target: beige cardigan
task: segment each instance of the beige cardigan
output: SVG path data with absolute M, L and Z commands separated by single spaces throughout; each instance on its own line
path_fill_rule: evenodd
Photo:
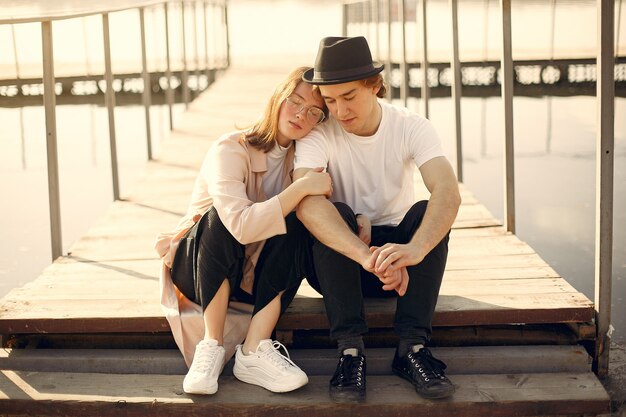
M 172 331 L 174 338 L 188 365 L 192 362 L 196 344 L 204 337 L 204 327 L 201 307 L 187 299 L 172 283 L 170 270 L 180 239 L 201 216 L 213 207 L 228 230 L 239 242 L 245 245 L 244 273 L 241 288 L 250 293 L 254 282 L 254 269 L 266 238 L 286 233 L 286 226 L 278 196 L 267 199 L 263 190 L 262 178 L 267 169 L 267 158 L 264 152 L 249 145 L 241 132 L 233 132 L 219 138 L 209 149 L 196 179 L 188 211 L 174 230 L 157 236 L 155 247 L 163 262 L 160 276 L 161 304 Z M 224 340 L 227 361 L 234 353 L 236 345 L 244 340 L 251 317 L 253 306 L 242 303 L 231 302 L 225 323 Z M 282 190 L 290 185 L 293 166 L 294 147 L 291 146 L 285 158 Z

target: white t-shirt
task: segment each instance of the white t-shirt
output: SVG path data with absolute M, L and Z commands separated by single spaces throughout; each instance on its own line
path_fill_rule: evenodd
M 283 181 L 285 174 L 284 172 L 285 166 L 284 160 L 291 145 L 291 141 L 288 147 L 282 147 L 276 142 L 274 147 L 266 154 L 267 158 L 267 171 L 263 176 L 262 186 L 266 196 L 270 198 L 280 193 L 283 189 Z
M 330 201 L 347 203 L 356 213 L 361 213 L 369 217 L 373 225 L 397 225 L 415 202 L 413 178 L 415 167 L 419 167 L 430 159 L 444 155 L 440 140 L 429 120 L 406 109 L 380 101 L 382 112 L 382 118 L 377 132 L 371 136 L 359 136 L 346 132 L 333 117 L 319 126 L 305 137 L 297 142 L 294 165 L 294 169 L 305 168 L 326 167 L 333 181 L 333 194 Z

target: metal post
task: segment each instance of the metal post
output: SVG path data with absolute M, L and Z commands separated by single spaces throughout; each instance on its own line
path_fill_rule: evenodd
M 408 78 L 408 71 L 406 59 L 406 32 L 405 25 L 406 27 L 405 10 L 406 12 L 405 6 L 406 0 L 400 0 L 399 15 L 399 20 L 401 25 L 402 33 L 402 46 L 400 67 L 400 71 L 402 75 L 402 83 L 400 87 L 400 97 L 402 101 L 403 106 L 407 107 L 408 101 L 408 89 L 409 85 Z
M 43 70 L 44 100 L 46 131 L 47 155 L 48 179 L 49 205 L 51 240 L 51 252 L 53 261 L 62 255 L 62 237 L 60 203 L 60 193 L 58 167 L 57 137 L 56 128 L 56 113 L 55 108 L 56 104 L 53 49 L 52 24 L 49 20 L 41 22 L 42 38 Z
M 169 34 L 169 22 L 168 15 L 169 3 L 164 3 L 165 36 L 166 58 L 166 69 L 165 74 L 167 82 L 166 99 L 168 105 L 169 113 L 169 122 L 170 130 L 174 129 L 173 128 L 173 96 L 174 92 L 172 89 L 171 81 L 172 77 L 171 66 L 170 47 Z
M 194 73 L 196 80 L 196 87 L 195 96 L 197 97 L 200 93 L 200 62 L 199 53 L 198 36 L 197 13 L 197 2 L 195 1 L 192 3 L 193 7 L 193 21 L 194 41 L 195 63 L 195 69 Z
M 515 233 L 515 198 L 514 175 L 514 155 L 513 102 L 513 80 L 514 72 L 512 58 L 511 25 L 511 0 L 500 0 L 503 42 L 501 62 L 501 88 L 504 107 L 505 149 L 505 155 L 504 159 L 505 169 L 504 211 L 505 219 L 504 218 L 505 227 L 508 232 Z
M 108 118 L 110 142 L 110 149 L 113 191 L 113 196 L 114 200 L 120 200 L 119 180 L 116 145 L 115 122 L 114 115 L 115 99 L 115 95 L 113 87 L 113 80 L 111 60 L 110 43 L 109 18 L 108 13 L 102 14 L 103 28 L 104 51 L 105 63 L 105 78 L 106 84 L 105 101 L 108 113 Z
M 621 16 L 622 4 L 623 0 L 619 0 L 617 14 L 617 19 L 615 33 L 615 56 L 617 57 L 619 54 L 619 47 L 620 47 L 619 43 L 621 28 Z
M 421 0 L 422 7 L 421 8 L 421 16 L 423 33 L 422 36 L 422 77 L 423 75 L 422 84 L 422 99 L 424 110 L 424 117 L 429 118 L 429 93 L 428 76 L 429 64 L 428 59 L 427 36 L 427 29 L 426 6 L 427 0 Z
M 367 37 L 368 43 L 371 39 L 371 32 L 370 34 L 371 28 L 370 22 L 371 20 L 371 15 L 370 2 L 371 1 L 367 0 L 362 3 L 362 17 L 363 25 L 365 26 L 365 30 L 363 30 L 363 35 Z
M 205 57 L 205 74 L 207 78 L 207 82 L 210 86 L 211 83 L 209 59 L 208 38 L 207 12 L 207 4 L 205 0 L 203 3 L 203 19 L 204 35 Z
M 188 70 L 187 65 L 186 42 L 186 36 L 185 13 L 185 3 L 184 0 L 181 4 L 181 12 L 182 34 L 182 54 L 183 68 L 181 77 L 182 91 L 182 96 L 185 107 L 187 109 L 189 105 L 190 99 L 190 95 L 188 83 Z
M 24 116 L 23 107 L 19 107 L 20 131 L 21 155 L 22 169 L 26 169 L 26 156 L 25 141 Z M 19 82 L 21 75 L 18 54 L 16 36 L 15 29 L 15 25 L 11 24 L 12 41 L 15 64 L 16 78 Z
M 350 11 L 350 4 L 346 3 L 345 2 L 342 6 L 342 36 L 347 38 L 348 34 L 349 13 Z
M 143 87 L 143 103 L 145 111 L 146 132 L 147 146 L 147 152 L 148 160 L 152 160 L 151 128 L 150 119 L 151 93 L 151 81 L 147 66 L 146 40 L 145 27 L 145 8 L 139 8 L 140 23 L 142 56 L 142 77 L 144 86 Z
M 224 2 L 223 9 L 224 22 L 225 38 L 226 44 L 225 42 L 226 50 L 226 68 L 230 68 L 230 38 L 229 34 L 228 13 L 228 9 L 227 4 L 228 3 Z
M 380 0 L 375 0 L 375 20 L 376 30 L 375 28 L 376 36 L 376 57 L 377 61 L 381 61 L 380 40 L 380 23 L 381 18 L 380 13 Z
M 451 88 L 452 97 L 454 105 L 455 128 L 456 150 L 456 168 L 458 181 L 463 182 L 463 164 L 462 141 L 461 106 L 460 106 L 462 82 L 459 54 L 458 35 L 458 0 L 450 0 L 450 4 L 452 20 L 452 55 L 451 66 L 453 77 Z
M 547 106 L 546 111 L 546 153 L 551 153 L 552 126 L 552 96 L 548 95 L 547 94 L 546 101 Z M 554 54 L 555 32 L 556 3 L 556 0 L 551 0 L 551 14 L 550 37 L 550 63 L 553 64 Z
M 611 301 L 613 233 L 613 186 L 614 164 L 614 41 L 614 0 L 597 0 L 598 11 L 597 22 L 599 42 L 597 60 L 597 136 L 596 159 L 596 228 L 595 251 L 595 305 L 597 316 L 596 362 L 596 370 L 599 377 L 606 377 L 608 373 L 611 332 Z
M 393 93 L 391 84 L 392 76 L 391 78 L 392 70 L 392 19 L 392 8 L 391 4 L 392 0 L 386 0 L 387 8 L 387 33 L 388 37 L 387 41 L 387 59 L 386 63 L 387 71 L 386 69 L 385 74 L 387 80 L 388 90 L 387 99 L 390 103 L 393 97 Z

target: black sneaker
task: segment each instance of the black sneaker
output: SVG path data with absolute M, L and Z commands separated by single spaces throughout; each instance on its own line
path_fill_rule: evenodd
M 341 356 L 334 375 L 330 381 L 329 390 L 331 399 L 337 401 L 357 402 L 365 400 L 366 390 L 366 360 L 364 355 L 358 354 L 358 350 L 356 355 L 344 354 Z
M 451 381 L 444 374 L 446 366 L 442 361 L 433 357 L 429 349 L 423 346 L 418 352 L 410 351 L 400 358 L 397 349 L 392 365 L 392 371 L 399 376 L 408 380 L 413 384 L 418 394 L 427 399 L 438 399 L 451 396 L 454 392 L 455 388 Z

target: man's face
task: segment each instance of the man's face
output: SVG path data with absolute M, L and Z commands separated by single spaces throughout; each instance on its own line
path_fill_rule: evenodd
M 378 86 L 370 87 L 365 87 L 361 81 L 353 81 L 347 83 L 332 85 L 320 85 L 319 87 L 322 95 L 330 112 L 346 131 L 361 136 L 371 136 L 377 131 L 380 120 L 378 116 L 379 110 L 376 94 L 379 88 Z

